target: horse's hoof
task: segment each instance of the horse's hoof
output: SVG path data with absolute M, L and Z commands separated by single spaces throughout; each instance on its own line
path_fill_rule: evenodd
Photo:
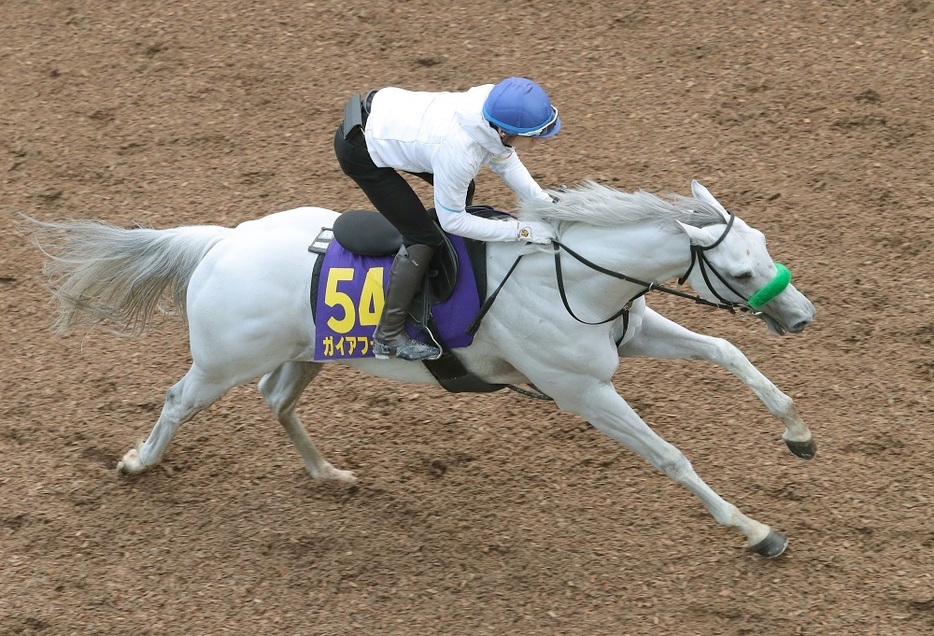
M 765 538 L 749 548 L 752 551 L 765 558 L 771 559 L 780 556 L 786 550 L 788 543 L 788 539 L 782 534 L 774 530 L 770 530 L 769 534 Z
M 357 478 L 353 472 L 348 470 L 333 469 L 335 470 L 326 478 L 349 484 L 353 484 L 357 482 Z
M 137 474 L 143 470 L 138 451 L 136 448 L 130 450 L 124 455 L 122 459 L 118 461 L 116 469 L 119 475 L 132 475 Z
M 792 453 L 796 456 L 803 459 L 813 459 L 816 455 L 817 449 L 816 442 L 812 439 L 802 442 L 790 440 L 785 440 L 787 446 Z
M 338 469 L 329 463 L 325 462 L 317 471 L 311 473 L 313 478 L 321 480 L 326 480 L 335 481 L 352 484 L 358 480 L 352 471 Z

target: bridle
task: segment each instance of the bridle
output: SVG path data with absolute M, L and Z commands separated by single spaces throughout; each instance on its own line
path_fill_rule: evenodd
M 704 280 L 705 284 L 712 294 L 719 300 L 721 304 L 713 303 L 708 304 L 726 309 L 735 314 L 736 309 L 757 314 L 749 305 L 749 297 L 747 297 L 733 287 L 713 266 L 707 258 L 705 252 L 716 248 L 726 237 L 732 228 L 736 217 L 733 213 L 729 211 L 729 217 L 725 229 L 718 239 L 711 244 L 706 246 L 691 243 L 691 262 L 687 270 L 678 280 L 679 285 L 684 284 L 690 275 L 695 265 L 698 265 Z M 711 283 L 708 275 L 708 271 L 714 275 L 726 289 L 741 299 L 742 302 L 730 301 L 719 294 Z
M 687 270 L 678 279 L 678 285 L 683 284 L 689 277 L 695 266 L 699 267 L 707 288 L 720 302 L 709 301 L 696 294 L 690 294 L 652 282 L 641 280 L 596 264 L 556 239 L 552 241 L 554 252 L 556 279 L 560 297 L 569 315 L 582 324 L 591 325 L 605 324 L 624 317 L 624 334 L 628 327 L 628 313 L 635 300 L 654 290 L 688 299 L 700 304 L 726 310 L 734 314 L 739 310 L 754 316 L 762 313 L 756 309 L 773 298 L 789 284 L 790 276 L 786 268 L 776 263 L 780 273 L 761 290 L 749 297 L 736 290 L 710 262 L 705 253 L 720 245 L 732 229 L 736 217 L 734 213 L 728 212 L 729 216 L 723 233 L 712 243 L 705 246 L 691 243 L 691 261 Z M 597 272 L 638 285 L 645 288 L 631 298 L 616 312 L 604 320 L 593 322 L 586 321 L 577 316 L 571 307 L 567 296 L 561 262 L 561 251 L 566 252 L 580 263 Z M 478 314 L 466 331 L 472 334 L 478 329 L 481 320 L 524 255 L 520 254 L 496 289 L 485 301 Z M 712 285 L 710 275 L 714 276 L 724 287 L 741 300 L 737 302 L 723 297 Z M 757 298 L 762 298 L 758 303 L 754 302 Z
M 729 218 L 722 234 L 710 245 L 704 246 L 695 244 L 691 244 L 691 262 L 686 272 L 678 278 L 678 285 L 683 284 L 689 277 L 695 266 L 699 267 L 707 287 L 720 302 L 711 302 L 695 294 L 689 294 L 659 284 L 638 279 L 600 266 L 590 261 L 558 240 L 553 241 L 557 282 L 560 296 L 565 307 L 569 314 L 581 323 L 595 325 L 613 321 L 628 312 L 635 300 L 651 291 L 655 290 L 692 300 L 696 303 L 723 309 L 735 314 L 737 310 L 757 315 L 760 313 L 749 306 L 749 298 L 738 291 L 715 269 L 704 253 L 719 246 L 733 227 L 735 214 L 729 212 Z M 588 322 L 581 319 L 574 313 L 568 302 L 561 268 L 560 251 L 565 251 L 579 262 L 595 271 L 642 286 L 644 289 L 626 302 L 621 309 L 605 320 L 596 322 Z M 728 300 L 718 293 L 711 284 L 708 272 L 714 276 L 732 293 L 741 299 L 741 302 Z

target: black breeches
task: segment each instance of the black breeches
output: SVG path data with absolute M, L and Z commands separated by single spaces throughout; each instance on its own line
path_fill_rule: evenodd
M 352 134 L 350 139 L 344 139 L 342 127 L 338 127 L 334 140 L 335 153 L 342 171 L 354 180 L 377 210 L 401 233 L 406 246 L 418 244 L 438 247 L 443 241 L 441 232 L 412 187 L 400 173 L 392 168 L 381 168 L 376 166 L 369 154 L 362 131 Z M 429 173 L 410 173 L 432 184 L 434 176 Z M 471 180 L 467 196 L 468 206 L 472 201 L 475 185 Z

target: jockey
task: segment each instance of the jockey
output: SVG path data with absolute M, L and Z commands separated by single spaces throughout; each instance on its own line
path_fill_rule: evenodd
M 543 222 L 487 219 L 468 214 L 465 210 L 472 202 L 475 176 L 486 164 L 522 199 L 550 199 L 519 159 L 516 151 L 530 149 L 540 140 L 554 136 L 562 127 L 557 111 L 541 86 L 528 79 L 512 76 L 498 83 L 474 87 L 464 92 L 415 92 L 393 87 L 370 91 L 362 100 L 358 93 L 349 101 L 334 140 L 335 152 L 342 171 L 355 181 L 376 208 L 403 236 L 403 245 L 392 264 L 385 305 L 374 336 L 374 354 L 379 359 L 396 357 L 407 360 L 435 359 L 441 355 L 440 348 L 410 338 L 404 328 L 407 311 L 426 274 L 434 251 L 443 244 L 443 238 L 419 197 L 398 170 L 416 175 L 433 185 L 434 205 L 440 225 L 448 233 L 484 241 L 522 241 L 547 244 L 555 237 L 553 229 Z

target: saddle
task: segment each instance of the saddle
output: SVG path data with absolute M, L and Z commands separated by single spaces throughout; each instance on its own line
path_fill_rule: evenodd
M 402 236 L 394 226 L 380 214 L 364 210 L 353 210 L 342 213 L 335 221 L 333 229 L 334 237 L 344 248 L 356 254 L 367 256 L 387 256 L 396 255 L 403 243 Z M 409 309 L 409 315 L 418 325 L 428 327 L 431 306 L 447 300 L 453 292 L 456 284 L 459 264 L 457 255 L 447 235 L 442 232 L 444 239 L 443 245 L 435 251 L 425 283 L 416 295 Z M 478 282 L 485 279 L 476 278 Z
M 444 243 L 435 253 L 425 282 L 410 306 L 409 313 L 412 322 L 420 329 L 432 333 L 442 349 L 442 356 L 436 360 L 423 360 L 425 365 L 442 387 L 451 392 L 490 392 L 502 389 L 505 385 L 489 384 L 469 372 L 441 337 L 436 337 L 441 333 L 432 314 L 432 307 L 449 300 L 454 295 L 460 267 L 471 267 L 479 299 L 486 297 L 486 243 L 462 238 L 468 263 L 463 263 L 449 237 L 443 231 Z M 331 238 L 347 251 L 366 257 L 381 257 L 394 256 L 403 244 L 402 235 L 381 214 L 367 210 L 352 210 L 341 213 L 329 230 L 323 230 L 308 250 L 324 255 Z M 487 206 L 468 206 L 467 212 L 492 217 L 505 214 Z M 318 286 L 317 279 L 312 284 L 313 293 Z M 324 259 L 317 260 L 319 266 Z

